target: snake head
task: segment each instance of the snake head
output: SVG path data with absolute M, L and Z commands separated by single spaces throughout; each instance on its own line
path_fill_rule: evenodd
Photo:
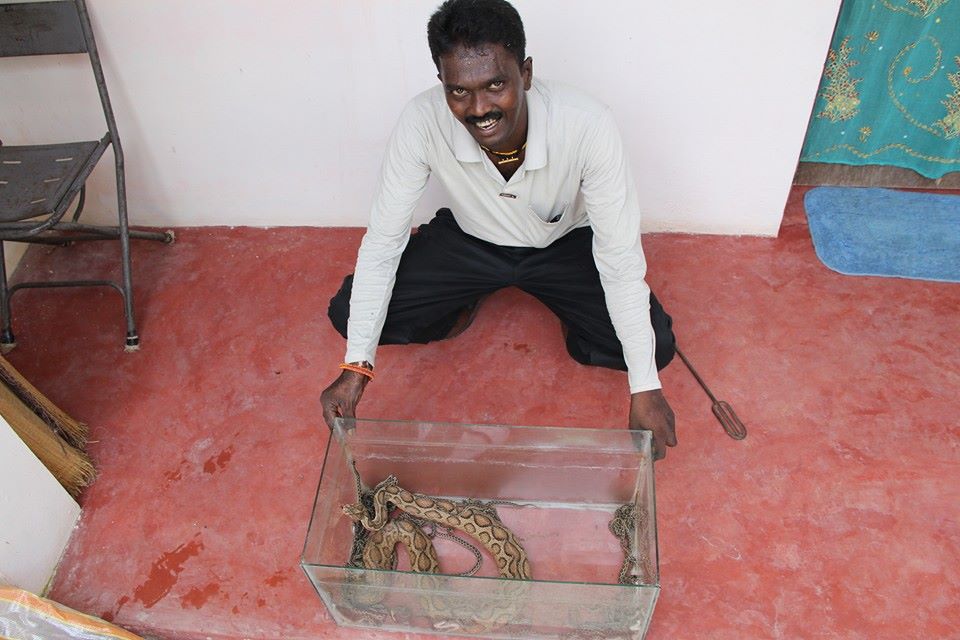
M 382 481 L 375 486 L 374 491 L 375 494 L 378 490 L 384 490 L 391 487 L 396 486 L 398 482 L 396 476 L 391 474 Z
M 350 518 L 359 523 L 368 530 L 380 530 L 388 520 L 389 502 L 383 494 L 398 483 L 396 477 L 391 475 L 376 485 L 372 492 L 363 492 L 360 502 L 340 506 L 342 512 Z
M 359 521 L 366 516 L 366 509 L 359 503 L 342 505 L 341 509 L 344 514 L 354 521 Z

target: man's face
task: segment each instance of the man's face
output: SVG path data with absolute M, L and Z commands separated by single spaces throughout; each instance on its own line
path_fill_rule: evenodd
M 526 139 L 527 119 L 525 92 L 532 84 L 532 58 L 527 58 L 521 66 L 515 56 L 500 44 L 485 44 L 475 47 L 459 46 L 449 53 L 440 57 L 438 76 L 445 90 L 447 104 L 454 115 L 480 144 L 495 151 L 511 151 L 520 147 Z

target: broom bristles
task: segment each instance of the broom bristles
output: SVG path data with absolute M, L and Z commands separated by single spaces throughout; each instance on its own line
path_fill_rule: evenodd
M 51 429 L 40 417 L 9 388 L 4 384 L 0 384 L 0 413 L 28 447 L 72 496 L 77 497 L 83 489 L 93 481 L 96 475 L 95 468 L 86 453 L 72 446 Z
M 89 435 L 87 425 L 74 419 L 52 402 L 16 370 L 8 360 L 0 356 L 0 380 L 10 388 L 17 397 L 29 407 L 56 433 L 63 437 L 69 444 L 78 449 L 84 449 Z

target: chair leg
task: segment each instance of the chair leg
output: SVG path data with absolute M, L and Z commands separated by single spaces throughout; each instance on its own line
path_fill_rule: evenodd
M 12 325 L 10 309 L 10 296 L 8 288 L 3 241 L 0 241 L 0 324 L 2 324 L 2 328 L 0 328 L 0 351 L 6 353 L 13 349 L 16 345 L 15 339 L 12 330 Z
M 118 147 L 114 147 L 117 158 L 116 169 L 119 221 L 119 239 L 121 244 L 122 278 L 123 297 L 126 323 L 126 330 L 125 351 L 138 351 L 140 342 L 135 323 L 133 301 L 132 278 L 130 247 L 130 237 L 128 223 L 124 173 L 122 157 Z

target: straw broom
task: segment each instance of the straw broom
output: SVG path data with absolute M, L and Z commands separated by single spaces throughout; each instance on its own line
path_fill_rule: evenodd
M 17 397 L 34 411 L 54 432 L 62 437 L 72 446 L 79 449 L 84 449 L 87 441 L 88 433 L 87 425 L 72 418 L 58 407 L 38 390 L 15 369 L 9 361 L 0 356 L 0 382 L 4 383 Z
M 4 384 L 0 384 L 0 413 L 28 447 L 72 496 L 77 497 L 83 489 L 94 480 L 96 472 L 88 456 L 82 451 L 72 446 L 59 436 L 26 404 L 17 397 L 12 390 Z

